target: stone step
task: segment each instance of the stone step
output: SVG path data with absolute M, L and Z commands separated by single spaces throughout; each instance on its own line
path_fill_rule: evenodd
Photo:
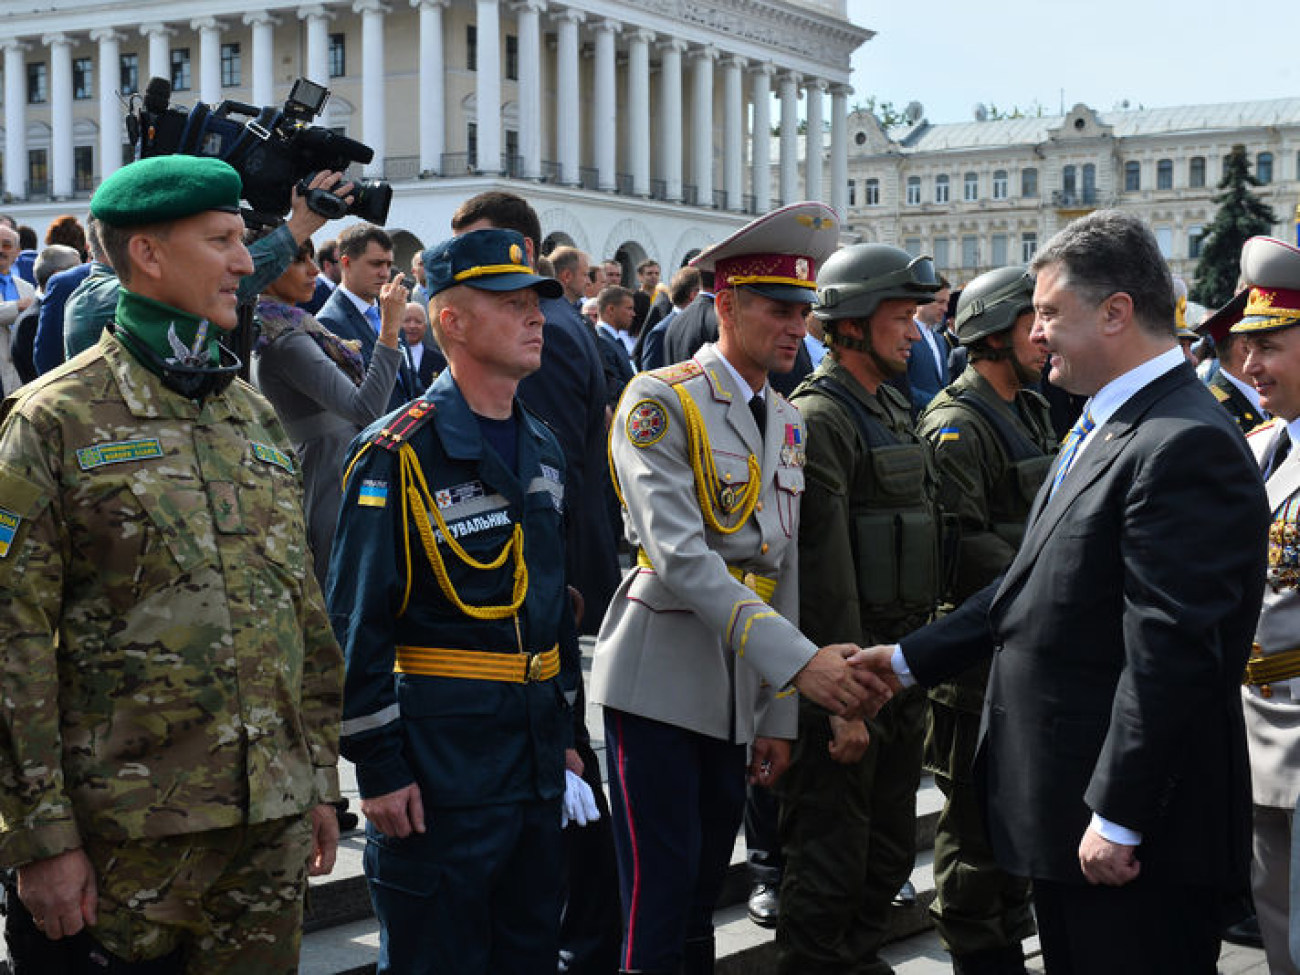
M 378 950 L 379 928 L 371 912 L 359 864 L 364 840 L 359 833 L 346 837 L 336 871 L 355 868 L 357 874 L 328 884 L 314 883 L 312 909 L 304 936 L 300 975 L 349 975 L 372 972 Z M 759 927 L 748 920 L 746 902 L 749 886 L 745 865 L 744 837 L 740 837 L 733 851 L 732 863 L 715 922 L 717 933 L 718 975 L 760 975 L 775 970 L 774 932 Z M 889 940 L 896 941 L 910 938 L 932 927 L 927 910 L 934 897 L 931 848 L 920 850 L 911 878 L 919 896 L 915 906 L 891 910 L 889 925 Z M 921 822 L 937 817 L 937 805 L 924 788 L 918 796 L 918 817 Z M 325 911 L 322 905 L 333 907 L 346 903 L 348 910 Z M 927 827 L 932 841 L 933 822 Z

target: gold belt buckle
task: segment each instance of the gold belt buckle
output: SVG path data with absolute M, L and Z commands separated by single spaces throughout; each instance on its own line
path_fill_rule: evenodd
M 531 682 L 536 682 L 541 680 L 543 672 L 543 663 L 542 654 L 538 653 L 530 656 L 527 667 L 527 679 Z

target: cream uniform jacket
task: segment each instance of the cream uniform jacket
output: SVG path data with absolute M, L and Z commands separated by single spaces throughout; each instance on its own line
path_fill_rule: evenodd
M 1259 648 L 1252 653 L 1267 655 L 1300 648 L 1300 450 L 1291 449 L 1285 460 L 1267 478 L 1266 489 L 1273 520 L 1270 528 L 1268 577 L 1255 638 Z M 1292 809 L 1300 793 L 1300 677 L 1274 685 L 1271 696 L 1266 698 L 1258 687 L 1243 686 L 1245 720 L 1250 757 L 1253 800 L 1256 805 Z M 1274 451 L 1288 438 L 1287 424 L 1276 420 L 1253 431 L 1247 439 L 1262 470 L 1267 470 Z
M 691 360 L 634 377 L 623 396 L 611 429 L 611 459 L 625 503 L 626 538 L 645 555 L 620 583 L 597 637 L 590 696 L 597 703 L 724 740 L 749 743 L 756 735 L 795 738 L 798 706 L 789 684 L 818 649 L 798 631 L 797 539 L 803 476 L 804 429 L 796 408 L 766 386 L 766 435 L 761 439 L 747 400 L 715 346 L 706 344 Z M 708 527 L 700 494 L 706 491 L 722 529 L 738 523 L 750 479 L 751 454 L 759 466 L 761 488 L 749 519 L 731 535 Z M 769 604 L 732 574 L 728 567 L 777 581 Z M 711 484 L 695 470 L 708 466 L 702 455 L 692 464 L 692 441 L 702 454 L 705 437 L 716 475 Z M 683 393 L 698 411 L 692 425 Z

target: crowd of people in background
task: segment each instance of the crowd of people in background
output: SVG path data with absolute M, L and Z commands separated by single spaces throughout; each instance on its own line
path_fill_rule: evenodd
M 1256 244 L 1235 319 L 1211 318 L 1201 339 L 1146 227 L 1111 211 L 1068 227 L 1031 266 L 994 269 L 957 289 L 924 258 L 879 243 L 840 247 L 835 213 L 810 202 L 762 218 L 678 268 L 624 262 L 564 245 L 542 254 L 542 225 L 526 199 L 496 190 L 465 201 L 435 244 L 400 267 L 386 229 L 358 222 L 316 247 L 324 222 L 298 196 L 284 226 L 245 234 L 229 286 L 256 324 L 246 363 L 209 338 L 200 302 L 180 335 L 164 323 L 186 265 L 173 257 L 153 290 L 142 225 L 115 208 L 111 193 L 137 194 L 171 221 L 230 217 L 225 197 L 179 203 L 126 169 L 86 222 L 59 216 L 44 239 L 0 216 L 0 388 L 6 397 L 59 368 L 36 388 L 71 397 L 88 372 L 130 376 L 128 353 L 189 401 L 223 395 L 240 367 L 255 387 L 252 458 L 284 481 L 264 486 L 267 548 L 282 568 L 309 550 L 308 578 L 266 591 L 308 619 L 324 711 L 341 700 L 341 754 L 355 762 L 370 836 L 365 868 L 382 928 L 380 971 L 713 972 L 712 911 L 742 812 L 753 871 L 749 917 L 776 930 L 780 972 L 889 971 L 879 956 L 891 905 L 912 900 L 916 792 L 924 768 L 946 796 L 936 844 L 936 919 L 958 975 L 1023 975 L 1036 904 L 1050 971 L 1211 972 L 1222 921 L 1258 941 L 1241 861 L 1244 735 L 1236 656 L 1248 651 L 1265 576 L 1262 558 L 1225 562 L 1239 592 L 1168 538 L 1125 533 L 1168 530 L 1161 498 L 1198 478 L 1186 458 L 1169 458 L 1157 433 L 1212 452 L 1221 474 L 1198 481 L 1196 510 L 1218 509 L 1216 537 L 1271 543 L 1265 619 L 1284 617 L 1296 547 L 1287 433 L 1300 411 L 1276 362 L 1300 315 L 1300 254 Z M 1256 789 L 1256 892 L 1273 971 L 1285 972 L 1286 873 L 1260 865 L 1261 851 L 1289 848 L 1290 825 L 1271 822 L 1282 789 Z M 1300 654 L 1263 626 L 1245 691 L 1258 730 L 1300 672 Z M 1186 722 L 1165 712 L 1158 672 L 1195 697 L 1215 735 L 1202 768 L 1216 799 L 1166 738 Z M 329 782 L 289 804 L 312 819 L 313 873 L 332 862 L 331 830 L 354 826 Z M 48 510 L 3 468 L 0 489 L 0 560 Z M 604 707 L 612 796 L 607 796 L 586 720 L 578 635 L 597 637 L 592 698 Z M 245 532 L 231 474 L 208 486 L 219 537 Z M 155 456 L 166 432 L 114 443 L 134 461 Z M 162 533 L 190 571 L 204 561 L 179 527 Z M 1082 705 L 1077 722 L 1025 702 L 1039 694 Z M 1060 590 L 1090 584 L 1098 611 L 1086 620 Z M 1177 863 L 1198 828 L 1215 851 L 1191 868 Z M 1168 664 L 1179 639 L 1219 669 Z M 1002 776 L 992 793 L 977 791 L 976 751 Z M 180 942 L 141 946 L 141 959 L 181 957 Z M 1171 948 L 1187 916 L 1211 928 Z M 296 531 L 286 484 L 300 484 L 301 540 Z M 1083 944 L 1091 924 L 1114 930 L 1113 944 Z M 340 649 L 347 663 L 339 688 L 323 688 Z M 347 193 L 341 174 L 320 173 L 312 186 Z M 1090 899 L 1084 881 L 1134 896 Z M 1263 473 L 1277 517 L 1266 539 Z M 1154 940 L 1142 944 L 1132 914 L 1146 914 Z M 1197 817 L 1168 811 L 1170 797 L 1198 805 Z M 37 930 L 55 901 L 30 902 Z M 1048 567 L 1021 546 L 1061 552 Z M 1272 417 L 1266 440 L 1238 436 Z M 82 471 L 107 462 L 79 450 Z M 1130 588 L 1096 573 L 1127 571 Z

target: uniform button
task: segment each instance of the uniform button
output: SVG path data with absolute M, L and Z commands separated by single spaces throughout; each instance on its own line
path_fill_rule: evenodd
M 768 543 L 763 543 L 760 550 L 762 554 L 766 554 L 769 549 Z
M 763 511 L 763 503 L 759 500 L 755 505 L 755 510 L 759 511 Z
M 724 478 L 729 481 L 733 478 L 731 473 L 724 473 Z

